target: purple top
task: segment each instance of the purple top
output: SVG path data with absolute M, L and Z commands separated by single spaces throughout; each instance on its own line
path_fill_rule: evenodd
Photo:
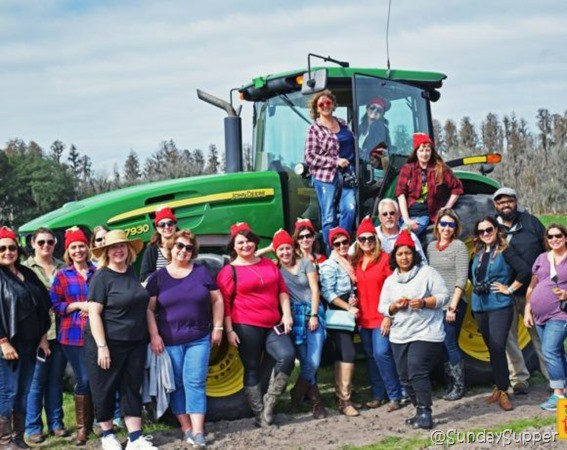
M 557 276 L 557 283 L 551 280 L 550 275 L 550 265 L 547 252 L 539 255 L 534 264 L 532 270 L 532 274 L 538 278 L 538 282 L 532 293 L 530 302 L 532 312 L 536 325 L 544 325 L 549 319 L 567 321 L 567 313 L 560 310 L 558 297 L 553 293 L 552 288 L 557 287 L 563 289 L 567 289 L 567 258 L 564 258 L 556 268 Z
M 194 263 L 192 271 L 186 277 L 179 279 L 173 278 L 165 268 L 160 269 L 149 277 L 146 288 L 151 296 L 157 296 L 157 306 L 156 310 L 158 331 L 166 346 L 184 344 L 205 337 L 211 330 L 211 299 L 210 292 L 219 289 L 207 269 L 203 266 Z

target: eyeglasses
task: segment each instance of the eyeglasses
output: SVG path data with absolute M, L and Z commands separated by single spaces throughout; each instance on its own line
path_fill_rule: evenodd
M 444 227 L 448 227 L 454 229 L 456 226 L 456 222 L 440 221 L 439 224 L 439 226 Z
M 347 240 L 343 240 L 339 241 L 336 241 L 332 243 L 333 247 L 338 248 L 342 246 L 347 246 L 349 245 L 349 241 Z
M 553 234 L 549 233 L 548 235 L 547 233 L 547 239 L 550 240 L 554 238 L 559 239 L 561 239 L 564 235 L 561 233 Z
M 392 217 L 396 215 L 396 212 L 394 211 L 384 211 L 386 212 L 382 212 L 381 214 L 383 217 L 392 216 Z
M 192 252 L 194 248 L 195 247 L 191 244 L 184 244 L 180 242 L 176 242 L 175 245 L 176 249 L 180 251 L 184 250 L 187 252 Z
M 478 229 L 477 232 L 478 235 L 490 234 L 494 231 L 494 227 L 488 227 L 484 229 Z
M 52 246 L 55 244 L 55 240 L 51 239 L 47 240 L 40 240 L 36 241 L 37 245 L 41 247 L 47 244 L 48 246 Z
M 369 243 L 376 243 L 376 236 L 367 236 L 369 237 L 363 236 L 361 236 L 357 238 L 358 241 L 363 244 L 368 242 Z
M 314 237 L 314 234 L 312 233 L 307 233 L 309 234 L 298 235 L 297 239 L 299 240 L 310 239 Z
M 368 111 L 377 112 L 381 113 L 381 115 L 384 111 L 383 108 L 380 107 L 376 105 L 372 105 L 368 107 Z
M 172 227 L 176 226 L 177 223 L 174 221 L 167 221 L 165 222 L 161 222 L 157 224 L 158 229 L 159 228 Z
M 333 102 L 329 100 L 323 100 L 319 102 L 318 102 L 317 106 L 320 108 L 326 107 L 333 106 Z
M 12 252 L 16 252 L 18 247 L 17 246 L 12 244 L 13 245 L 4 245 L 0 246 L 0 253 L 4 253 L 7 251 Z
M 95 237 L 95 242 L 100 242 L 104 241 L 104 237 L 97 237 L 96 239 Z

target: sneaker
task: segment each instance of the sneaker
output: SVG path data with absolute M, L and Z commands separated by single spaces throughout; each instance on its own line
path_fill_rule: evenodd
M 512 386 L 512 387 L 514 395 L 527 395 L 528 393 L 528 385 L 526 382 L 520 381 L 516 383 Z
M 105 450 L 122 450 L 122 446 L 121 444 L 114 433 L 113 433 L 101 438 L 102 449 Z
M 136 441 L 132 442 L 128 439 L 127 445 L 126 446 L 126 450 L 157 450 L 159 447 L 154 446 L 152 442 L 153 436 L 149 435 L 139 437 Z
M 190 444 L 194 444 L 192 429 L 189 429 L 184 433 L 183 440 L 188 443 Z
M 388 400 L 386 399 L 373 399 L 373 400 L 366 402 L 365 405 L 367 408 L 372 409 L 378 408 L 388 403 Z
M 555 394 L 552 394 L 545 402 L 539 405 L 541 409 L 548 411 L 556 411 L 557 407 L 557 403 L 558 399 L 562 398 Z
M 185 434 L 184 438 L 186 442 L 192 444 L 193 448 L 206 449 L 206 441 L 204 433 L 193 433 L 192 430 L 188 430 Z

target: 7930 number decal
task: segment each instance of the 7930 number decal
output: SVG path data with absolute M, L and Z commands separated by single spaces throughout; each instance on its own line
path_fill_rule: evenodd
M 147 224 L 143 224 L 145 225 L 140 225 L 132 227 L 125 228 L 124 230 L 126 234 L 128 237 L 146 233 L 149 231 L 149 225 Z

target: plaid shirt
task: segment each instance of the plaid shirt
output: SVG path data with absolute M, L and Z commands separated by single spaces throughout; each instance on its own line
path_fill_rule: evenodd
M 339 156 L 339 142 L 335 134 L 326 127 L 322 125 L 318 118 L 310 127 L 307 135 L 304 156 L 305 161 L 313 178 L 323 182 L 331 183 L 334 179 L 337 169 L 337 163 Z M 334 117 L 342 125 L 347 125 L 344 120 Z
M 437 212 L 445 205 L 451 194 L 460 195 L 464 193 L 463 186 L 460 180 L 455 177 L 451 169 L 445 167 L 443 171 L 443 181 L 439 184 L 436 183 L 435 176 L 435 170 L 433 166 L 428 166 L 426 170 L 427 172 L 427 189 L 428 187 L 427 201 L 429 216 L 432 221 L 436 220 Z M 395 196 L 405 195 L 409 209 L 420 197 L 421 193 L 422 176 L 421 174 L 422 170 L 417 161 L 404 164 L 400 172 L 396 186 Z
M 79 309 L 68 314 L 67 309 L 70 303 L 77 302 L 86 302 L 88 293 L 88 283 L 96 270 L 95 265 L 89 264 L 86 281 L 77 271 L 72 264 L 60 270 L 56 275 L 50 290 L 50 294 L 54 312 L 60 317 L 60 321 L 57 332 L 57 339 L 61 344 L 75 346 L 83 346 L 83 331 L 88 317 L 81 317 Z

